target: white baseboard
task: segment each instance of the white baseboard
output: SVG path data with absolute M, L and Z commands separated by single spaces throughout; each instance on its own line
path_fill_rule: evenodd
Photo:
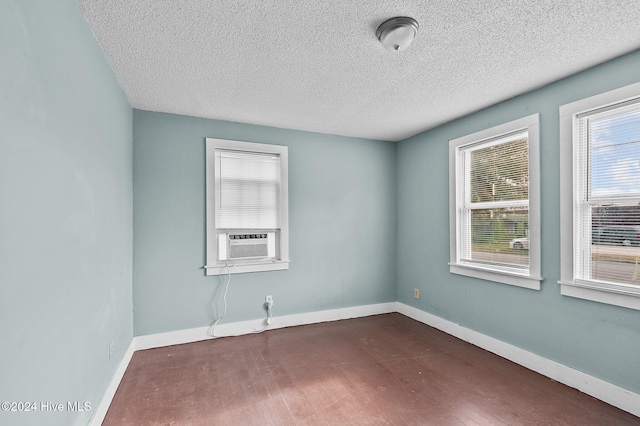
M 340 320 L 393 312 L 396 312 L 396 302 L 343 308 L 274 317 L 272 324 L 266 329 L 269 330 L 293 326 Z M 209 334 L 210 326 L 183 330 L 139 336 L 134 337 L 135 351 L 160 347 L 206 340 L 214 338 Z M 215 337 L 237 336 L 256 332 L 264 328 L 266 319 L 261 319 L 232 323 L 220 324 L 215 327 Z
M 397 312 L 489 351 L 559 382 L 574 388 L 623 410 L 640 417 L 640 395 L 610 383 L 496 339 L 397 301 L 379 304 L 360 306 L 274 317 L 269 329 L 273 329 L 347 319 L 387 313 Z M 102 401 L 89 424 L 96 426 L 101 425 L 134 351 L 212 339 L 208 326 L 182 330 L 134 337 L 132 342 L 106 390 Z M 264 319 L 216 325 L 216 336 L 235 336 L 251 333 L 264 327 Z
M 129 346 L 115 372 L 113 375 L 98 407 L 95 411 L 89 423 L 92 426 L 100 426 L 104 420 L 108 410 L 126 370 L 132 358 L 134 351 L 134 345 L 132 340 Z
M 553 361 L 512 345 L 472 330 L 405 304 L 397 302 L 397 312 L 440 330 L 491 352 L 550 378 L 571 387 L 630 413 L 640 417 L 640 395 L 564 365 Z

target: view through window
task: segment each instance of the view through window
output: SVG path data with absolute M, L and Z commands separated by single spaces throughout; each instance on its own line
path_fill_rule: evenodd
M 617 283 L 640 285 L 640 101 L 593 111 L 578 117 L 578 132 L 579 174 L 577 181 L 578 206 L 576 218 L 577 249 L 576 254 L 576 278 Z
M 528 137 L 526 131 L 502 137 L 497 140 L 482 143 L 464 150 L 464 162 L 468 181 L 463 223 L 467 233 L 462 250 L 464 260 L 480 263 L 503 265 L 513 268 L 529 268 L 529 174 Z

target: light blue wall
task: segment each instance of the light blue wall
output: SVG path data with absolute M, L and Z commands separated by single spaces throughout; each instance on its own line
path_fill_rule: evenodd
M 71 401 L 89 402 L 96 410 L 110 379 L 132 339 L 132 111 L 75 0 L 0 0 L 0 314 L 2 349 L 0 353 L 0 401 L 27 401 L 50 402 L 64 404 L 64 412 L 0 413 L 0 425 L 86 425 L 93 412 L 68 412 L 66 402 Z M 114 341 L 115 357 L 109 362 L 109 344 Z
M 640 311 L 633 310 L 562 296 L 557 282 L 560 276 L 559 121 L 558 109 L 560 105 L 640 81 L 640 51 L 626 56 L 468 116 L 401 142 L 398 148 L 398 269 L 397 296 L 400 301 L 498 339 L 512 344 L 636 392 L 640 392 Z M 529 115 L 540 112 L 541 145 L 542 267 L 543 283 L 540 292 L 449 274 L 449 251 L 448 141 L 487 128 Z M 414 300 L 413 294 L 414 287 L 421 288 L 421 300 Z
M 221 323 L 264 318 L 264 296 L 274 295 L 274 316 L 394 301 L 395 297 L 396 195 L 396 143 L 351 138 L 134 110 L 134 290 L 135 334 L 140 335 L 206 326 L 215 319 L 212 301 L 221 285 L 220 277 L 204 276 L 205 248 L 205 138 L 210 137 L 289 146 L 290 270 L 233 275 L 228 295 L 228 313 Z

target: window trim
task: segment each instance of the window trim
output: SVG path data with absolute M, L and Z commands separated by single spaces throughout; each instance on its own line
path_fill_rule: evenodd
M 588 281 L 575 279 L 574 262 L 574 205 L 576 196 L 573 191 L 574 171 L 577 166 L 574 157 L 574 149 L 578 136 L 578 122 L 577 117 L 595 110 L 609 107 L 636 99 L 640 99 L 640 82 L 631 85 L 582 99 L 559 107 L 560 131 L 560 181 L 561 273 L 559 282 L 562 295 L 634 309 L 640 310 L 640 288 L 623 283 L 617 284 L 593 280 Z
M 528 116 L 449 141 L 449 186 L 450 238 L 450 273 L 462 275 L 536 290 L 540 290 L 542 281 L 540 265 L 541 254 L 540 249 L 540 194 L 539 127 L 539 114 L 533 114 Z M 524 273 L 502 269 L 495 269 L 477 264 L 460 262 L 458 254 L 460 250 L 459 240 L 461 233 L 461 224 L 458 208 L 461 202 L 461 188 L 464 183 L 458 165 L 458 154 L 460 149 L 466 146 L 480 143 L 525 130 L 528 132 L 529 154 L 529 257 L 529 270 Z
M 205 270 L 206 275 L 219 275 L 279 270 L 285 270 L 289 268 L 289 231 L 288 208 L 288 147 L 279 145 L 255 143 L 212 138 L 206 138 L 206 261 Z M 222 262 L 218 261 L 218 242 L 215 223 L 215 149 L 224 149 L 259 153 L 276 154 L 280 156 L 281 166 L 280 209 L 279 260 L 227 261 Z

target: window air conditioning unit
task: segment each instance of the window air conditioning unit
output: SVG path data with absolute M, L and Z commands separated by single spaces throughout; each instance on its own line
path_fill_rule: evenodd
M 227 251 L 229 260 L 240 259 L 246 259 L 265 258 L 269 256 L 268 243 L 268 235 L 265 233 L 254 234 L 234 233 L 229 233 L 227 236 Z

